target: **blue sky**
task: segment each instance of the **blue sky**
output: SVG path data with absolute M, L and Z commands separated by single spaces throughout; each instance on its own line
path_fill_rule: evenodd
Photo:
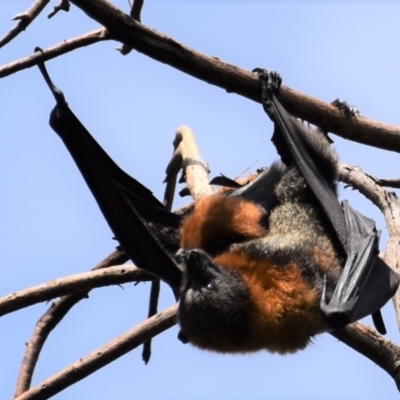
M 175 1 L 147 0 L 142 13 L 143 23 L 193 48 L 249 70 L 259 65 L 282 73 L 285 85 L 328 102 L 340 97 L 357 106 L 362 116 L 400 126 L 399 97 L 400 89 L 400 3 L 371 1 L 296 1 Z M 175 129 L 184 123 L 194 130 L 203 157 L 210 165 L 213 177 L 221 172 L 229 176 L 237 176 L 256 162 L 254 169 L 269 164 L 277 157 L 270 140 L 272 126 L 260 105 L 202 82 L 136 52 L 123 58 L 116 50 L 117 42 L 105 42 L 81 49 L 46 63 L 55 82 L 64 92 L 72 109 L 119 165 L 149 187 L 160 198 L 163 192 L 164 171 L 171 154 Z M 0 296 L 56 278 L 88 270 L 112 251 L 115 244 L 109 229 L 64 146 L 48 125 L 48 117 L 54 101 L 36 67 L 0 80 L 0 178 L 1 186 L 0 229 L 1 271 Z M 177 340 L 175 327 L 154 339 L 152 360 L 144 367 L 139 350 L 132 352 L 56 396 L 60 399 L 390 399 L 399 396 L 394 383 L 380 368 L 326 334 L 318 336 L 306 350 L 289 356 L 272 355 L 266 352 L 243 356 L 218 355 L 198 350 Z M 98 289 L 71 311 L 47 341 L 34 376 L 34 385 L 127 330 L 146 317 L 149 284 Z M 14 41 L 0 50 L 0 65 L 30 54 L 35 46 L 47 47 L 99 27 L 76 7 L 49 20 L 45 17 L 57 2 L 53 2 L 36 21 Z M 35 323 L 50 304 L 39 304 L 0 319 L 0 385 L 2 398 L 11 398 L 24 349 Z M 367 172 L 382 177 L 400 176 L 398 155 L 349 142 L 333 136 L 341 161 L 362 166 Z M 387 230 L 377 209 L 355 192 L 342 189 L 340 195 L 350 200 L 357 209 L 376 220 L 382 231 L 382 247 L 387 239 Z M 13 26 L 12 16 L 29 8 L 30 1 L 0 2 L 0 36 Z M 389 337 L 398 343 L 399 337 L 392 306 L 388 305 L 384 312 Z M 174 301 L 169 289 L 163 286 L 160 308 L 165 308 Z M 126 0 L 115 0 L 115 4 L 127 12 L 130 8 Z M 187 203 L 187 199 L 177 199 L 175 207 Z

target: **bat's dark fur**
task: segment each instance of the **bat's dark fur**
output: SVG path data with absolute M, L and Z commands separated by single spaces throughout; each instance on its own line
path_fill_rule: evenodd
M 263 107 L 275 122 L 274 142 L 282 160 L 264 171 L 251 183 L 240 187 L 225 179 L 234 188 L 202 199 L 182 215 L 169 212 L 144 186 L 121 170 L 109 157 L 70 110 L 61 91 L 51 82 L 44 65 L 40 64 L 40 68 L 57 102 L 50 118 L 50 124 L 62 139 L 75 161 L 115 236 L 129 256 L 137 265 L 167 282 L 180 299 L 179 316 L 181 327 L 180 338 L 202 348 L 222 352 L 249 352 L 265 349 L 273 352 L 288 353 L 304 348 L 314 335 L 331 329 L 333 320 L 329 315 L 347 317 L 335 319 L 344 325 L 376 311 L 391 297 L 398 285 L 398 279 L 382 261 L 374 263 L 377 251 L 376 231 L 371 220 L 349 213 L 357 233 L 364 234 L 364 223 L 369 226 L 368 233 L 373 240 L 367 248 L 372 256 L 365 263 L 354 263 L 356 271 L 369 272 L 354 278 L 347 263 L 358 255 L 358 239 L 354 249 L 347 245 L 348 232 L 343 212 L 336 198 L 337 172 L 337 156 L 323 133 L 310 129 L 289 116 L 262 80 Z M 336 287 L 348 288 L 354 281 L 361 294 L 350 295 L 351 302 L 342 299 Z M 172 255 L 180 248 L 178 259 L 183 262 L 180 267 Z M 376 279 L 380 284 L 380 294 L 373 291 Z M 374 265 L 372 273 L 366 268 Z
M 192 343 L 202 348 L 225 352 L 244 352 L 264 349 L 281 353 L 293 352 L 306 346 L 313 335 L 328 330 L 329 326 L 320 312 L 320 304 L 324 275 L 328 276 L 328 289 L 330 294 L 341 271 L 341 263 L 326 227 L 324 213 L 299 172 L 295 166 L 287 167 L 278 162 L 262 173 L 250 184 L 227 194 L 217 194 L 206 198 L 197 203 L 192 214 L 183 221 L 181 245 L 187 251 L 186 262 L 188 273 L 181 297 L 179 312 L 182 336 Z M 336 193 L 337 180 L 337 157 L 325 136 L 295 121 L 311 148 L 315 149 L 324 177 Z M 205 253 L 195 249 L 202 249 L 213 256 L 213 261 Z

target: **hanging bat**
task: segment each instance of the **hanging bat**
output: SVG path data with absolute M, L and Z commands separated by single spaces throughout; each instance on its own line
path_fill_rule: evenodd
M 248 185 L 210 196 L 196 203 L 192 212 L 184 218 L 168 211 L 144 186 L 121 170 L 109 157 L 70 110 L 61 91 L 53 85 L 42 63 L 40 69 L 57 102 L 50 116 L 50 125 L 62 139 L 75 161 L 116 238 L 136 265 L 154 274 L 169 284 L 180 301 L 179 318 L 181 326 L 180 339 L 202 348 L 222 352 L 246 352 L 266 349 L 273 352 L 286 353 L 304 348 L 315 334 L 338 328 L 379 310 L 396 291 L 400 279 L 377 256 L 377 234 L 373 222 L 346 206 L 343 213 L 336 196 L 337 158 L 325 136 L 298 123 L 283 109 L 275 95 L 279 91 L 280 80 L 275 77 L 261 78 L 264 106 L 275 122 L 274 141 L 282 160 L 264 171 Z M 300 168 L 296 153 L 300 153 L 300 165 L 305 159 L 309 169 L 323 172 L 312 175 Z M 364 233 L 367 237 L 366 244 L 360 245 Z M 326 211 L 331 212 L 331 208 L 336 211 L 332 218 Z M 176 259 L 172 255 L 179 249 Z M 302 139 L 296 144 L 297 135 Z

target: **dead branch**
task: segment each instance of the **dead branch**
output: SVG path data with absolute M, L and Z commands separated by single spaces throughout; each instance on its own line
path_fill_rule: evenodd
M 19 373 L 14 398 L 18 396 L 29 389 L 34 371 L 41 351 L 46 340 L 50 333 L 66 315 L 73 306 L 83 299 L 88 297 L 89 290 L 64 296 L 52 304 L 48 310 L 42 315 L 36 324 L 34 331 L 31 338 L 27 343 L 25 352 Z M 97 270 L 125 263 L 129 259 L 123 250 L 118 248 L 92 269 Z
M 22 13 L 15 15 L 11 20 L 18 20 L 18 23 L 7 33 L 0 39 L 0 48 L 7 44 L 28 27 L 28 26 L 40 13 L 49 2 L 51 0 L 36 0 L 30 9 Z
M 175 325 L 177 321 L 177 303 L 169 308 L 146 320 L 127 332 L 121 335 L 112 341 L 94 351 L 87 356 L 78 360 L 63 370 L 29 390 L 19 396 L 14 400 L 44 400 L 58 393 L 64 389 L 81 380 L 135 348 L 151 338 Z
M 74 38 L 66 40 L 56 45 L 43 50 L 42 52 L 36 52 L 31 55 L 0 67 L 0 78 L 3 78 L 21 70 L 35 66 L 40 62 L 49 60 L 57 57 L 79 48 L 103 41 L 109 39 L 109 38 L 105 29 L 98 29 L 96 30 Z
M 209 184 L 209 180 L 208 176 L 209 170 L 208 166 L 202 159 L 192 130 L 186 126 L 178 127 L 173 143 L 174 149 L 172 157 L 166 169 L 166 177 L 164 181 L 166 185 L 164 197 L 164 203 L 168 209 L 171 209 L 174 194 L 176 185 L 177 176 L 180 170 L 183 169 L 183 177 L 182 181 L 185 181 L 191 194 L 192 198 L 196 201 L 213 193 L 213 188 Z
M 214 57 L 207 56 L 184 45 L 167 36 L 150 29 L 136 21 L 106 0 L 70 0 L 89 16 L 105 26 L 111 37 L 131 46 L 136 50 L 156 60 L 169 65 L 181 71 L 206 82 L 258 102 L 260 101 L 260 89 L 258 79 L 255 74 L 222 61 Z M 350 119 L 343 118 L 340 112 L 333 106 L 310 96 L 305 95 L 283 86 L 280 92 L 279 98 L 286 110 L 295 116 L 321 127 L 327 131 L 335 133 L 344 138 L 383 149 L 400 152 L 400 128 L 393 126 L 376 122 L 362 117 Z
M 105 29 L 98 30 L 84 36 L 96 34 L 86 44 L 82 44 L 82 36 L 74 39 L 79 41 L 78 45 L 66 48 L 66 43 L 47 49 L 44 55 L 35 54 L 27 58 L 0 68 L 0 78 L 22 69 L 35 65 L 38 61 L 53 58 L 79 47 L 112 37 L 159 61 L 166 63 L 197 78 L 259 102 L 259 87 L 257 78 L 251 73 L 211 57 L 206 56 L 182 45 L 172 39 L 147 28 L 131 18 L 104 0 L 71 0 L 90 16 L 105 26 L 110 33 L 106 38 Z M 345 138 L 392 151 L 400 151 L 400 128 L 382 124 L 361 117 L 353 120 L 344 120 L 335 108 L 312 97 L 303 95 L 283 86 L 280 98 L 287 110 L 296 116 L 320 126 Z M 150 338 L 173 325 L 176 317 L 176 305 L 152 318 L 81 360 L 78 361 L 54 376 L 18 397 L 18 399 L 45 399 L 55 394 L 124 354 Z M 394 378 L 398 387 L 400 382 L 398 370 L 399 347 L 385 339 L 369 328 L 357 323 L 339 332 L 333 332 L 332 335 L 378 364 Z M 370 193 L 370 189 L 364 189 L 381 206 L 388 224 L 388 219 L 392 220 L 394 227 L 391 236 L 392 243 L 399 243 L 398 232 L 398 204 L 393 207 L 395 195 L 385 191 L 375 195 Z M 398 254 L 389 242 L 385 257 L 389 264 L 397 267 Z M 39 290 L 49 296 L 37 301 L 43 301 L 54 296 L 54 292 L 51 297 L 44 287 Z M 352 171 L 344 173 L 343 178 L 352 181 Z M 80 286 L 78 290 L 88 290 L 88 287 Z M 364 184 L 354 183 L 362 188 Z M 58 47 L 58 53 L 53 50 Z
M 400 364 L 400 347 L 389 340 L 385 338 L 369 327 L 357 322 L 357 323 L 352 324 L 342 330 L 331 332 L 331 335 L 366 357 L 375 363 L 388 373 L 393 378 L 398 389 L 400 392 L 400 372 L 399 368 Z
M 91 17 L 105 26 L 113 38 L 126 44 L 140 52 L 156 60 L 167 64 L 181 71 L 206 82 L 258 102 L 260 101 L 258 78 L 252 73 L 222 61 L 215 57 L 207 56 L 179 43 L 167 36 L 150 29 L 136 21 L 111 4 L 104 0 L 71 0 Z M 288 111 L 295 116 L 319 126 L 346 139 L 386 150 L 400 152 L 400 128 L 392 125 L 380 123 L 363 117 L 348 119 L 344 118 L 334 106 L 307 95 L 302 94 L 287 87 L 283 86 L 280 92 L 280 100 Z M 0 78 L 7 76 L 20 70 L 34 66 L 41 60 L 51 59 L 83 46 L 110 39 L 103 29 L 72 39 L 45 50 L 43 55 L 37 53 L 4 66 L 0 68 Z
M 144 1 L 145 0 L 134 0 L 131 8 L 130 15 L 133 19 L 139 22 L 141 22 L 141 12 Z M 133 48 L 125 44 L 124 44 L 119 48 L 116 49 L 121 52 L 122 55 L 126 55 L 130 53 L 132 49 Z
M 6 296 L 0 299 L 0 316 L 4 315 L 40 302 L 47 301 L 66 294 L 87 291 L 96 287 L 106 286 L 125 283 L 135 281 L 148 281 L 154 278 L 149 273 L 132 266 L 125 265 L 112 267 L 105 269 L 77 274 L 54 280 L 50 282 L 32 287 Z

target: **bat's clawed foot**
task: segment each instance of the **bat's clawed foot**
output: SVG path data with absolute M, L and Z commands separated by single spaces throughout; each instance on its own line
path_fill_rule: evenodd
M 282 81 L 282 77 L 275 71 L 270 70 L 261 68 L 255 68 L 252 72 L 257 74 L 261 83 L 263 102 L 266 94 L 269 99 L 273 94 L 277 95 L 280 89 Z
M 272 97 L 278 95 L 281 86 L 282 78 L 277 72 L 265 69 L 259 68 L 255 68 L 252 72 L 258 74 L 261 87 L 261 101 L 264 109 L 271 119 L 274 120 L 274 115 L 273 108 L 271 103 Z
M 339 99 L 335 99 L 331 104 L 337 108 L 347 120 L 360 115 L 359 110 L 355 107 L 351 105 L 350 105 L 346 102 Z

